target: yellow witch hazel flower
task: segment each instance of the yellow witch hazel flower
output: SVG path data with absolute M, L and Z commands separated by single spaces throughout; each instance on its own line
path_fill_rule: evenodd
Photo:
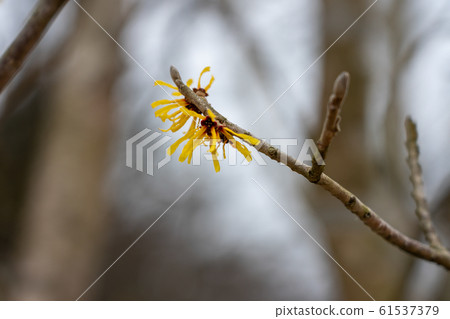
M 185 125 L 189 119 L 192 119 L 189 129 L 184 135 L 168 148 L 168 154 L 172 155 L 183 142 L 187 142 L 182 151 L 178 161 L 183 162 L 187 159 L 188 164 L 191 162 L 194 150 L 200 145 L 204 145 L 208 147 L 208 151 L 212 155 L 215 171 L 219 173 L 220 167 L 218 157 L 218 148 L 222 145 L 224 159 L 225 157 L 225 144 L 229 144 L 240 152 L 248 161 L 252 161 L 251 152 L 234 137 L 238 137 L 253 145 L 259 144 L 259 140 L 249 135 L 237 133 L 216 120 L 216 116 L 209 110 L 207 110 L 208 116 L 204 116 L 196 106 L 187 102 L 185 99 L 176 99 L 174 100 L 161 100 L 153 102 L 151 107 L 156 107 L 160 105 L 167 105 L 155 112 L 155 117 L 160 117 L 163 122 L 168 119 L 173 123 L 169 129 L 161 131 L 170 131 L 175 132 Z M 210 71 L 210 67 L 205 67 L 200 74 L 198 83 L 198 87 L 193 89 L 196 94 L 203 97 L 209 96 L 207 92 L 214 80 L 213 75 L 207 87 L 202 88 L 200 83 L 202 75 L 206 72 Z M 175 86 L 162 81 L 156 81 L 154 85 L 164 85 L 176 90 L 172 95 L 177 96 L 182 95 Z M 190 87 L 194 81 L 190 78 L 186 84 Z M 178 109 L 174 112 L 169 114 L 172 109 Z
M 190 110 L 196 113 L 201 114 L 200 110 L 194 105 L 189 103 L 183 98 L 170 100 L 165 99 L 156 101 L 151 104 L 152 108 L 154 108 L 162 105 L 166 105 L 155 112 L 155 116 L 160 118 L 164 123 L 168 118 L 173 124 L 166 130 L 161 130 L 165 132 L 169 131 L 176 132 L 186 124 L 190 117 L 186 110 Z M 200 74 L 197 88 L 193 88 L 193 90 L 197 95 L 205 97 L 208 96 L 208 92 L 214 80 L 212 75 L 208 85 L 204 88 L 201 87 L 201 79 L 203 74 L 210 71 L 210 67 L 206 66 Z M 155 85 L 166 86 L 176 91 L 171 94 L 174 96 L 182 96 L 177 87 L 163 81 L 155 81 Z M 190 88 L 194 80 L 189 79 L 186 84 Z M 170 114 L 171 110 L 176 110 L 171 113 Z
M 225 156 L 225 144 L 229 144 L 236 149 L 245 157 L 247 161 L 251 161 L 252 159 L 250 152 L 247 148 L 234 138 L 236 136 L 248 142 L 253 145 L 259 144 L 259 140 L 246 134 L 237 133 L 216 121 L 215 115 L 208 109 L 208 116 L 189 111 L 191 116 L 199 120 L 200 126 L 198 127 L 194 124 L 198 121 L 193 121 L 189 130 L 186 134 L 174 143 L 168 150 L 168 154 L 172 155 L 181 143 L 188 141 L 182 150 L 179 160 L 181 162 L 187 160 L 190 164 L 195 148 L 201 145 L 209 146 L 208 150 L 212 155 L 214 166 L 216 172 L 220 171 L 220 167 L 218 159 L 218 149 L 222 143 L 224 158 Z

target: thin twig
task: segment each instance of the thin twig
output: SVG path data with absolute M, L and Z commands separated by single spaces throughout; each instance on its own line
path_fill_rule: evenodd
M 349 87 L 350 77 L 349 73 L 343 71 L 337 78 L 334 83 L 333 90 L 328 102 L 326 115 L 321 134 L 319 139 L 316 143 L 319 152 L 323 160 L 325 160 L 328 149 L 334 137 L 340 130 L 340 112 Z M 313 182 L 319 182 L 321 175 L 325 168 L 325 165 L 319 165 L 315 157 L 313 157 L 312 166 L 309 172 L 310 178 L 309 180 Z
M 21 31 L 10 46 L 4 53 L 0 59 L 0 93 L 2 92 L 9 82 L 13 79 L 15 75 L 22 66 L 28 56 L 44 34 L 46 29 L 52 20 L 68 0 L 40 0 L 35 6 L 32 14 Z
M 320 180 L 315 184 L 319 185 L 343 203 L 348 210 L 360 218 L 366 226 L 390 243 L 411 254 L 422 259 L 434 262 L 450 270 L 450 253 L 446 250 L 437 250 L 405 235 L 390 225 L 363 203 L 353 194 L 328 176 L 322 172 Z M 189 103 L 193 103 L 203 114 L 207 114 L 206 110 L 209 109 L 216 115 L 217 120 L 237 133 L 243 133 L 259 139 L 260 144 L 255 148 L 260 152 L 266 155 L 277 162 L 281 162 L 280 158 L 288 159 L 284 164 L 294 171 L 307 178 L 311 182 L 309 174 L 310 167 L 298 162 L 292 157 L 282 152 L 277 148 L 262 140 L 256 137 L 248 131 L 229 121 L 212 107 L 205 98 L 200 97 L 184 84 L 177 69 L 172 66 L 170 70 L 171 77 L 181 93 Z
M 413 190 L 411 194 L 416 204 L 416 209 L 415 211 L 419 221 L 420 226 L 425 235 L 426 239 L 431 246 L 436 249 L 445 249 L 438 237 L 433 225 L 425 196 L 421 165 L 419 162 L 419 150 L 417 142 L 418 135 L 416 125 L 409 116 L 405 121 L 405 126 L 407 138 L 405 143 L 408 153 L 407 162 L 411 172 L 410 180 L 411 180 L 413 186 Z

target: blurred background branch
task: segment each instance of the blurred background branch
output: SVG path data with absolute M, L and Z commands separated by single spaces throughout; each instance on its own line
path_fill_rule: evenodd
M 51 22 L 68 0 L 39 0 L 35 6 L 30 17 L 21 31 L 10 46 L 3 54 L 0 59 L 0 94 L 22 66 L 28 56 L 39 42 Z M 10 110 L 3 110 L 3 112 L 10 112 Z

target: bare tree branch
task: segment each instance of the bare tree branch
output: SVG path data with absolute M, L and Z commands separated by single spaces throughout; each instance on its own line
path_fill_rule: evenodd
M 6 51 L 5 51 L 0 59 L 0 93 L 2 92 L 9 82 L 13 79 L 15 75 L 22 66 L 27 57 L 40 40 L 49 24 L 59 11 L 65 4 L 68 0 L 40 0 L 35 6 L 32 14 L 19 34 Z
M 246 134 L 256 138 L 261 142 L 255 147 L 258 151 L 266 155 L 273 160 L 281 163 L 281 158 L 288 160 L 282 162 L 292 170 L 307 178 L 311 182 L 321 186 L 333 196 L 342 202 L 349 211 L 358 216 L 360 220 L 374 232 L 390 243 L 411 254 L 422 259 L 434 262 L 450 270 L 450 254 L 448 250 L 444 249 L 435 249 L 407 236 L 396 229 L 385 221 L 372 210 L 362 202 L 353 194 L 324 173 L 320 174 L 320 179 L 316 182 L 312 180 L 309 173 L 310 167 L 298 162 L 292 157 L 282 152 L 277 148 L 266 142 L 256 137 L 248 131 L 229 121 L 209 104 L 205 98 L 197 95 L 183 82 L 177 69 L 172 66 L 170 70 L 171 77 L 178 88 L 181 94 L 183 94 L 188 102 L 194 104 L 203 114 L 207 115 L 207 109 L 210 109 L 216 116 L 217 120 L 231 129 L 236 132 Z
M 328 149 L 334 137 L 340 130 L 339 124 L 341 119 L 340 116 L 340 111 L 348 90 L 350 79 L 350 75 L 346 72 L 342 72 L 335 81 L 332 94 L 330 96 L 327 106 L 327 111 L 321 134 L 319 139 L 316 143 L 322 159 L 325 160 Z M 323 171 L 324 171 L 325 165 L 319 165 L 314 157 L 311 170 L 309 172 L 310 178 L 309 180 L 313 182 L 318 182 Z
M 431 246 L 436 249 L 443 250 L 445 249 L 439 239 L 433 225 L 427 203 L 425 195 L 422 174 L 422 170 L 419 161 L 419 150 L 417 142 L 418 134 L 416 125 L 409 116 L 405 122 L 406 136 L 407 134 L 406 146 L 408 153 L 407 162 L 411 172 L 410 180 L 411 180 L 413 187 L 412 196 L 416 205 L 416 214 L 419 220 L 420 226 L 425 235 L 426 239 Z

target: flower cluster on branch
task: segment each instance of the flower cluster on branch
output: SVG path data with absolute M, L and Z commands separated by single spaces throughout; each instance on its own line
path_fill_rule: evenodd
M 204 145 L 208 147 L 208 151 L 212 156 L 214 167 L 216 172 L 220 172 L 219 156 L 218 151 L 221 145 L 224 159 L 226 156 L 225 145 L 228 144 L 236 149 L 244 156 L 247 161 L 252 161 L 251 152 L 241 143 L 235 138 L 237 137 L 247 142 L 252 145 L 259 145 L 259 140 L 249 135 L 241 133 L 237 133 L 216 119 L 216 116 L 208 109 L 207 114 L 203 115 L 196 105 L 187 101 L 185 97 L 179 99 L 170 100 L 164 99 L 153 102 L 151 106 L 154 108 L 162 105 L 166 105 L 155 112 L 155 116 L 160 118 L 164 123 L 167 119 L 173 123 L 167 130 L 161 130 L 165 132 L 170 131 L 175 132 L 181 129 L 190 121 L 189 128 L 182 137 L 169 147 L 168 154 L 172 155 L 183 142 L 187 141 L 182 151 L 178 161 L 183 162 L 187 159 L 187 163 L 191 163 L 194 150 L 200 145 Z M 207 87 L 201 87 L 201 79 L 203 74 L 210 71 L 210 66 L 204 68 L 200 74 L 197 87 L 193 89 L 194 93 L 200 97 L 205 98 L 209 95 L 208 92 L 214 80 L 212 75 Z M 182 96 L 177 87 L 163 81 L 155 81 L 155 85 L 167 86 L 175 91 L 171 94 L 176 97 Z M 190 79 L 185 84 L 190 88 L 194 80 Z

